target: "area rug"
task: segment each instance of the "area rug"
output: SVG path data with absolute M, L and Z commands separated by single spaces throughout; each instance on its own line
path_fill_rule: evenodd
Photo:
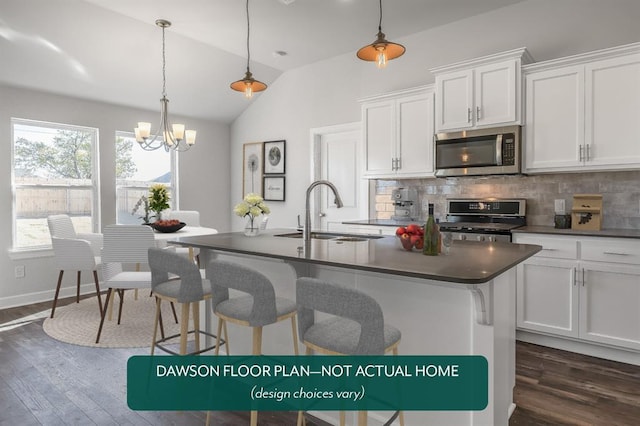
M 42 325 L 46 334 L 53 338 L 63 342 L 83 346 L 106 348 L 127 348 L 150 347 L 153 333 L 153 322 L 155 318 L 155 297 L 149 297 L 149 291 L 141 291 L 136 301 L 133 291 L 126 291 L 122 315 L 121 324 L 117 325 L 117 320 L 119 297 L 115 297 L 115 303 L 112 321 L 105 320 L 99 344 L 95 343 L 97 333 L 100 321 L 100 316 L 97 300 L 95 296 L 56 309 L 54 318 L 46 318 Z M 164 329 L 167 336 L 179 333 L 179 326 L 175 321 L 168 302 L 162 302 L 162 312 Z M 178 319 L 180 314 L 180 306 L 176 306 Z M 103 296 L 103 303 L 107 297 Z

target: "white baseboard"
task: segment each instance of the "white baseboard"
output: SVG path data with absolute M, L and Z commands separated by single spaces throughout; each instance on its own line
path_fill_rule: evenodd
M 520 341 L 536 344 L 595 357 L 635 365 L 640 365 L 640 354 L 638 351 L 621 349 L 585 342 L 530 332 L 522 330 L 516 330 L 516 339 Z
M 0 298 L 0 309 L 4 309 L 21 306 L 42 302 L 48 301 L 52 302 L 55 294 L 55 287 L 54 289 L 43 291 L 5 297 Z M 64 287 L 60 289 L 59 299 L 75 296 L 77 287 L 74 285 L 72 286 Z M 81 295 L 95 293 L 95 283 L 88 283 L 86 284 L 81 284 L 80 290 Z

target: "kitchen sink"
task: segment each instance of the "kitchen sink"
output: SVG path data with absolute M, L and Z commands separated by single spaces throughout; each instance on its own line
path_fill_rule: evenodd
M 335 233 L 325 232 L 312 232 L 310 235 L 312 239 L 316 239 L 331 240 L 342 242 L 359 242 L 382 238 L 382 236 L 368 235 L 356 235 Z M 296 238 L 302 239 L 302 232 L 291 232 L 293 233 L 278 234 L 274 235 L 277 237 Z

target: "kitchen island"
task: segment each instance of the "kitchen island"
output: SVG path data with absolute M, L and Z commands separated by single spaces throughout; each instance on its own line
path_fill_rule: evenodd
M 215 257 L 238 262 L 258 269 L 271 279 L 278 295 L 295 299 L 295 278 L 302 276 L 310 276 L 341 283 L 366 292 L 380 303 L 387 322 L 399 328 L 403 334 L 399 349 L 402 355 L 482 355 L 487 359 L 489 367 L 489 404 L 483 411 L 411 411 L 405 413 L 406 425 L 442 424 L 451 425 L 507 425 L 509 416 L 514 408 L 512 395 L 515 384 L 515 266 L 539 251 L 540 246 L 520 244 L 455 241 L 448 256 L 424 256 L 417 251 L 409 252 L 402 249 L 395 237 L 313 238 L 306 244 L 294 235 L 288 230 L 273 230 L 256 237 L 246 237 L 241 232 L 175 239 L 174 244 L 200 248 L 203 263 Z M 292 354 L 290 330 L 286 324 L 275 324 L 264 329 L 263 353 Z M 250 353 L 251 337 L 247 328 L 238 327 L 229 330 L 232 354 Z M 370 425 L 382 424 L 386 413 L 369 412 Z M 337 425 L 337 412 L 314 412 L 321 418 Z M 207 309 L 207 326 L 212 326 L 212 320 Z

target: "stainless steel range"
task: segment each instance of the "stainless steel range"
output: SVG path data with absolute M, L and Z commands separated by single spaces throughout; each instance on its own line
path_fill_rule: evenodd
M 525 210 L 527 201 L 523 199 L 504 199 L 488 198 L 486 199 L 453 199 L 447 200 L 447 221 L 439 224 L 441 232 L 450 232 L 455 240 L 489 241 L 511 241 L 511 230 L 526 225 Z

